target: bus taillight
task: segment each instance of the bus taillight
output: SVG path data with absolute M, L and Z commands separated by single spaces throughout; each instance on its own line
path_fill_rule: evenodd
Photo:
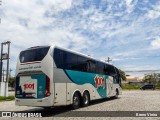
M 50 96 L 50 79 L 47 75 L 46 78 L 46 88 L 45 97 L 46 97 Z

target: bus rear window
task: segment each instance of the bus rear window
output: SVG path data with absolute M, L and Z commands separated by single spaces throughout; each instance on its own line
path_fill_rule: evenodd
M 48 53 L 49 47 L 41 47 L 39 48 L 34 48 L 24 51 L 23 50 L 20 54 L 20 57 L 19 58 L 21 63 L 30 62 L 38 61 L 42 61 L 43 59 L 46 55 Z

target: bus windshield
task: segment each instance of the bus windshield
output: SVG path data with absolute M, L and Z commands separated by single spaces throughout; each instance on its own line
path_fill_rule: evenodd
M 30 62 L 38 61 L 42 61 L 43 59 L 46 55 L 48 53 L 49 47 L 41 47 L 37 48 L 32 48 L 28 50 L 24 51 L 23 50 L 20 54 L 20 57 L 19 58 L 21 63 Z

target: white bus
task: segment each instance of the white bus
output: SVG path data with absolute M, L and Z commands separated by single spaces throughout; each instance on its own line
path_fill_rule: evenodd
M 115 96 L 116 98 L 121 92 L 121 78 L 117 68 L 112 65 L 106 63 L 83 54 L 66 49 L 55 46 L 38 46 L 36 47 L 32 47 L 26 50 L 21 51 L 17 62 L 16 73 L 16 79 L 15 104 L 21 106 L 33 106 L 44 107 L 60 106 L 71 105 L 75 109 L 81 106 L 88 106 L 90 101 L 103 98 L 107 98 Z

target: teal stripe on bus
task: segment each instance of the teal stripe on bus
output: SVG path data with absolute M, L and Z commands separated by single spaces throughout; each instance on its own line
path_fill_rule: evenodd
M 108 76 L 106 75 L 91 73 L 78 71 L 68 70 L 64 70 L 64 71 L 70 80 L 74 83 L 78 85 L 82 85 L 88 83 L 94 86 L 94 87 L 97 91 L 99 95 L 103 98 L 107 97 L 106 81 L 108 78 Z M 97 85 L 95 81 L 96 76 L 99 78 L 104 78 L 104 86 L 98 86 L 97 88 Z

